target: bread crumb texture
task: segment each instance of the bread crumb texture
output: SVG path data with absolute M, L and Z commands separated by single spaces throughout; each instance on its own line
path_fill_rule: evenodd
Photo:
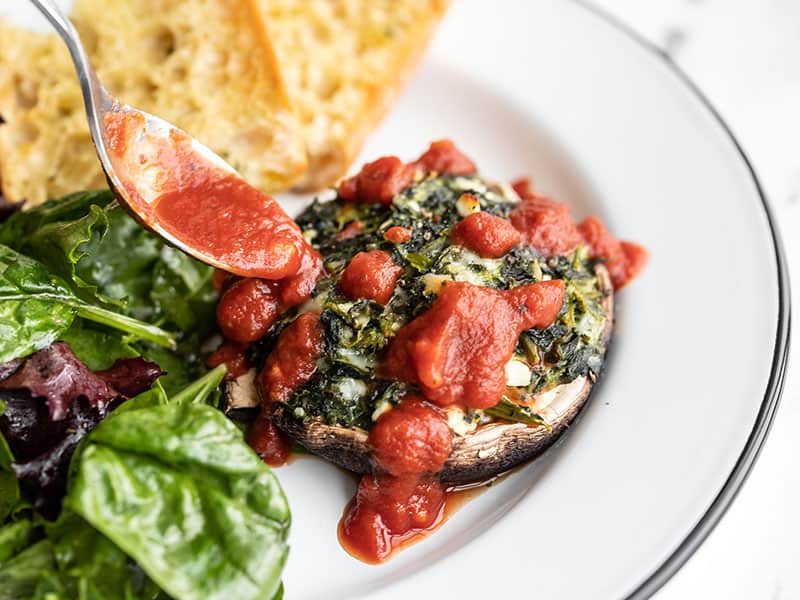
M 360 150 L 367 136 L 382 118 L 399 94 L 426 47 L 432 32 L 447 8 L 448 0 L 257 0 L 270 38 L 275 48 L 288 91 L 302 124 L 308 156 L 309 168 L 299 187 L 306 189 L 316 189 L 332 184 L 343 175 Z
M 253 0 L 196 0 L 188 3 L 175 0 L 75 0 L 72 18 L 105 87 L 122 101 L 162 117 L 190 133 L 228 161 L 251 183 L 268 192 L 287 189 L 304 173 L 306 166 L 305 150 L 299 124 L 293 112 L 271 46 Z M 0 21 L 0 113 L 7 122 L 0 127 L 0 173 L 3 191 L 9 199 L 27 199 L 31 205 L 78 190 L 104 186 L 104 178 L 91 143 L 79 88 L 65 45 L 53 34 L 35 34 Z

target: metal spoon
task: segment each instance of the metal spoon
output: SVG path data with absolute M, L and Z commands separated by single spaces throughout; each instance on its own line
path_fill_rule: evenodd
M 168 122 L 117 100 L 102 86 L 73 25 L 51 0 L 30 0 L 55 28 L 68 47 L 79 78 L 92 139 L 102 166 L 112 190 L 121 205 L 145 227 L 172 245 L 203 262 L 238 275 L 271 278 L 269 273 L 282 271 L 271 266 L 265 269 L 243 267 L 248 258 L 235 262 L 209 249 L 198 248 L 178 233 L 166 230 L 153 206 L 163 192 L 163 182 L 169 179 L 177 164 L 182 161 L 186 172 L 198 164 L 208 166 L 222 178 L 233 176 L 241 180 L 235 169 L 208 148 Z M 295 255 L 303 252 L 301 236 L 282 225 L 272 243 L 280 247 L 290 263 L 298 260 Z M 264 235 L 264 229 L 251 228 L 242 232 L 243 240 L 236 240 L 237 231 L 230 231 L 234 245 L 254 247 L 253 241 L 256 235 Z M 252 252 L 255 261 L 264 255 L 267 244 Z M 126 144 L 118 144 L 123 124 Z M 264 202 L 276 202 L 263 193 Z M 186 167 L 187 158 L 195 164 Z M 292 221 L 278 209 L 287 222 Z

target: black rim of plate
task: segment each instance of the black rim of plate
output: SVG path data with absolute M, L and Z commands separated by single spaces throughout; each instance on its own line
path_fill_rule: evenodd
M 727 511 L 747 478 L 767 437 L 779 404 L 782 393 L 789 350 L 790 316 L 790 293 L 787 265 L 779 232 L 776 227 L 773 213 L 758 177 L 749 159 L 730 128 L 710 101 L 681 68 L 662 50 L 628 26 L 587 0 L 574 0 L 577 4 L 617 31 L 633 41 L 657 58 L 679 80 L 691 91 L 724 131 L 749 172 L 761 202 L 771 234 L 775 256 L 778 288 L 778 320 L 770 374 L 756 420 L 746 442 L 730 474 L 712 502 L 680 544 L 672 550 L 669 556 L 626 596 L 626 600 L 638 600 L 648 598 L 654 594 L 682 567 L 706 539 Z

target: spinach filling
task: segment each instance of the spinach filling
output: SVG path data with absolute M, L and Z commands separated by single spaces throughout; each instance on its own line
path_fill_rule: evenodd
M 594 265 L 583 246 L 568 256 L 545 258 L 529 247 L 520 245 L 500 259 L 484 259 L 449 240 L 450 229 L 462 218 L 457 200 L 466 192 L 478 199 L 481 210 L 506 218 L 514 203 L 475 176 L 440 176 L 420 180 L 396 196 L 391 205 L 347 203 L 340 199 L 314 203 L 296 219 L 309 242 L 323 255 L 329 278 L 321 282 L 305 309 L 321 310 L 325 348 L 314 377 L 294 393 L 287 403 L 298 419 L 323 418 L 328 424 L 368 429 L 388 403 L 396 404 L 410 386 L 376 377 L 374 371 L 383 350 L 396 331 L 431 306 L 442 280 L 464 281 L 496 289 L 505 289 L 553 278 L 566 280 L 566 300 L 555 323 L 545 330 L 526 330 L 519 339 L 513 360 L 523 363 L 531 373 L 529 383 L 508 388 L 508 393 L 501 404 L 477 416 L 468 414 L 465 419 L 474 422 L 487 416 L 546 425 L 539 416 L 519 405 L 532 395 L 599 370 L 604 357 L 602 295 L 593 272 Z M 348 262 L 357 252 L 376 249 L 387 250 L 405 270 L 387 306 L 368 300 L 352 300 L 339 293 L 336 284 Z M 283 327 L 295 317 L 289 314 L 254 348 L 255 358 L 263 361 Z M 411 239 L 398 245 L 384 240 L 384 233 L 393 225 L 411 229 Z M 357 220 L 364 226 L 356 236 L 337 240 L 343 230 Z

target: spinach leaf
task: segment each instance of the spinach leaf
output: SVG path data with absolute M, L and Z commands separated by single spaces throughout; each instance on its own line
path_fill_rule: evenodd
M 111 419 L 119 415 L 130 411 L 167 404 L 168 400 L 168 396 L 158 380 L 149 391 L 144 392 L 125 402 L 114 410 L 107 418 Z
M 0 245 L 0 363 L 29 354 L 50 344 L 69 328 L 76 316 L 129 333 L 136 337 L 166 346 L 174 346 L 174 340 L 170 334 L 160 328 L 85 302 L 75 295 L 62 279 L 51 274 L 41 263 L 16 252 L 10 248 Z
M 184 332 L 199 329 L 201 334 L 209 333 L 214 322 L 213 317 L 217 295 L 211 284 L 213 269 L 164 244 L 134 221 L 125 211 L 115 204 L 109 204 L 102 212 L 102 219 L 96 222 L 90 236 L 80 238 L 70 234 L 75 231 L 84 232 L 86 220 L 92 220 L 97 210 L 96 206 L 90 207 L 90 212 L 80 219 L 70 222 L 54 224 L 56 237 L 61 237 L 64 248 L 62 255 L 74 263 L 71 278 L 77 284 L 93 291 L 100 300 L 118 305 L 130 316 Z M 34 250 L 44 248 L 36 245 L 35 234 L 28 245 Z
M 279 588 L 280 574 L 288 553 L 286 542 L 290 521 L 287 501 L 274 475 L 244 443 L 241 432 L 217 410 L 202 404 L 173 403 L 126 411 L 102 422 L 89 436 L 75 465 L 75 473 L 65 503 L 130 556 L 169 594 L 178 598 L 236 598 L 240 600 L 272 598 Z
M 207 368 L 199 355 L 187 348 L 187 341 L 181 341 L 174 351 L 145 342 L 130 342 L 127 336 L 119 332 L 96 326 L 92 323 L 81 319 L 76 319 L 68 330 L 59 336 L 59 340 L 67 342 L 73 351 L 91 370 L 95 371 L 109 368 L 118 359 L 142 356 L 160 366 L 165 373 L 158 379 L 167 395 L 177 393 L 206 372 Z
M 136 318 L 150 322 L 156 322 L 159 316 L 149 295 L 152 287 L 153 269 L 159 258 L 162 243 L 138 224 L 116 204 L 111 204 L 103 211 L 107 226 L 104 230 L 96 229 L 89 240 L 76 247 L 78 258 L 74 266 L 76 278 L 95 289 L 100 300 L 113 302 L 122 307 L 125 313 Z
M 59 340 L 66 342 L 78 358 L 87 365 L 90 370 L 95 371 L 106 369 L 112 366 L 117 359 L 138 357 L 140 353 L 130 344 L 120 332 L 94 326 L 91 322 L 79 319 L 74 321 L 70 328 L 59 336 Z M 158 363 L 157 359 L 152 361 Z
M 174 335 L 158 327 L 133 318 L 128 317 L 122 314 L 81 302 L 75 302 L 77 316 L 120 331 L 126 332 L 139 339 L 146 340 L 167 348 L 172 348 L 176 345 Z
M 0 242 L 43 263 L 49 270 L 72 284 L 76 293 L 89 302 L 99 301 L 123 308 L 127 315 L 146 321 L 173 324 L 184 331 L 199 323 L 206 323 L 209 309 L 213 312 L 216 295 L 211 284 L 213 269 L 164 244 L 142 227 L 117 205 L 109 190 L 74 194 L 15 215 L 0 227 Z
M 77 294 L 89 302 L 101 301 L 110 303 L 114 300 L 98 293 L 97 286 L 79 276 L 76 271 L 76 264 L 87 255 L 86 244 L 94 239 L 102 238 L 108 229 L 108 218 L 104 209 L 93 203 L 85 215 L 71 221 L 59 221 L 45 224 L 28 236 L 21 250 L 26 254 L 43 262 L 51 271 L 72 283 Z M 119 301 L 118 306 L 125 305 Z
M 75 598 L 82 600 L 141 600 L 157 598 L 161 592 L 160 588 L 144 573 L 138 565 L 112 542 L 74 513 L 65 510 L 57 522 L 46 525 L 46 534 L 51 544 L 58 570 L 56 577 L 51 577 L 50 596 L 65 600 Z
M 161 250 L 158 263 L 154 266 L 152 288 L 150 296 L 158 314 L 167 322 L 174 324 L 183 332 L 201 327 L 206 335 L 211 331 L 209 324 L 215 323 L 214 314 L 216 307 L 217 294 L 212 285 L 213 269 L 197 261 L 180 251 L 165 245 Z
M 101 208 L 113 201 L 113 194 L 108 190 L 91 191 L 77 192 L 61 198 L 51 200 L 33 209 L 15 212 L 0 226 L 0 243 L 21 252 L 29 236 L 45 225 L 59 221 L 69 221 L 83 217 L 90 209 L 93 204 Z
M 158 254 L 158 259 L 153 267 L 146 300 L 141 300 L 152 310 L 149 317 L 164 328 L 177 331 L 178 343 L 174 350 L 167 350 L 148 343 L 138 343 L 133 346 L 145 357 L 159 364 L 166 373 L 160 381 L 169 395 L 176 393 L 196 379 L 206 373 L 208 369 L 205 363 L 207 352 L 203 350 L 203 344 L 216 329 L 215 309 L 218 295 L 211 283 L 213 269 L 196 261 L 179 251 L 164 245 Z
M 23 519 L 0 528 L 0 566 L 17 555 L 36 540 L 36 528 L 30 519 Z
M 31 598 L 35 600 L 156 600 L 162 592 L 133 561 L 109 540 L 74 513 L 65 510 L 57 522 L 41 526 L 26 518 L 0 528 L 0 599 Z
M 0 244 L 0 363 L 29 354 L 50 344 L 70 326 L 75 316 L 74 297 L 64 284 L 51 276 L 41 264 L 19 254 Z
M 180 392 L 169 398 L 169 404 L 214 404 L 218 397 L 219 388 L 226 374 L 227 370 L 224 365 L 219 365 L 202 377 L 185 388 Z
M 76 352 L 90 364 L 95 356 L 102 361 L 103 354 L 100 349 L 112 351 L 115 356 L 125 356 L 135 352 L 161 365 L 167 373 L 161 381 L 168 393 L 176 392 L 207 371 L 203 343 L 216 329 L 214 314 L 217 296 L 212 284 L 213 269 L 164 244 L 136 223 L 114 200 L 109 190 L 74 194 L 14 215 L 0 226 L 0 241 L 18 252 L 42 263 L 49 273 L 59 276 L 74 295 L 95 308 L 95 312 L 110 310 L 172 332 L 178 343 L 170 352 L 150 342 L 144 343 L 110 332 L 101 336 L 103 328 L 87 328 L 79 319 L 60 339 L 80 345 Z M 90 315 L 91 320 L 103 322 L 102 315 Z M 91 342 L 99 342 L 98 351 L 91 352 Z M 63 309 L 69 319 L 74 319 L 74 311 Z M 49 328 L 47 340 L 58 339 Z M 64 330 L 70 325 L 66 321 L 59 330 Z M 94 335 L 86 334 L 85 329 L 91 329 Z
M 36 596 L 36 591 L 44 574 L 53 571 L 55 567 L 55 562 L 52 545 L 48 540 L 41 540 L 26 548 L 5 562 L 0 563 L 0 600 L 18 600 L 22 598 L 31 598 Z
M 186 349 L 185 343 L 179 343 L 175 351 L 147 343 L 134 343 L 133 347 L 138 353 L 159 365 L 165 373 L 158 379 L 168 395 L 176 393 L 207 371 L 205 364 L 196 353 Z
M 11 470 L 4 467 L 0 471 L 0 523 L 7 518 L 13 511 L 20 499 L 19 485 L 15 476 Z
M 179 392 L 170 396 L 161 384 L 161 379 L 149 390 L 125 402 L 111 413 L 110 418 L 130 411 L 167 404 L 207 404 L 216 406 L 220 392 L 220 386 L 226 374 L 226 369 L 224 365 L 219 365 L 202 377 L 188 385 Z
M 0 524 L 4 521 L 17 505 L 20 499 L 20 494 L 19 485 L 16 477 L 11 468 L 14 458 L 7 442 L 2 433 L 0 433 Z M 2 555 L 3 551 L 2 530 L 0 530 L 0 561 L 3 561 Z M 0 416 L 5 412 L 6 406 L 4 402 L 0 399 Z
M 28 518 L 0 528 L 0 600 L 26 598 L 37 600 L 158 600 L 206 598 L 282 598 L 283 589 L 279 579 L 288 551 L 286 544 L 290 519 L 287 502 L 275 477 L 245 444 L 238 429 L 215 409 L 205 405 L 218 389 L 226 370 L 219 366 L 169 400 L 159 385 L 120 406 L 90 434 L 73 462 L 75 472 L 58 521 L 37 525 Z

